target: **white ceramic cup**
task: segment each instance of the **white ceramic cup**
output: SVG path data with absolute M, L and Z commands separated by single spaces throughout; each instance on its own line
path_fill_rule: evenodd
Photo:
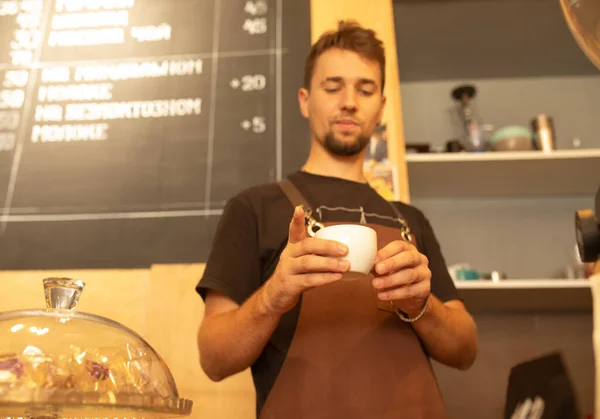
M 348 271 L 344 273 L 343 280 L 354 280 L 359 279 L 370 273 L 376 257 L 377 251 L 377 236 L 375 230 L 367 226 L 350 224 L 341 224 L 322 228 L 316 232 L 315 237 L 321 239 L 332 240 L 343 243 L 348 246 L 348 251 L 346 255 L 340 258 L 346 260 L 350 263 L 350 267 Z

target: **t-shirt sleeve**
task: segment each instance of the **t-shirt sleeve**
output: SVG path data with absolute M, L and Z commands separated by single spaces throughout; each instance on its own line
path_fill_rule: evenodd
M 461 299 L 453 281 L 449 273 L 445 259 L 442 252 L 441 247 L 436 237 L 433 229 L 428 219 L 421 212 L 422 222 L 422 242 L 424 253 L 427 257 L 429 261 L 429 268 L 432 274 L 431 281 L 431 292 L 442 302 Z
M 248 206 L 238 197 L 233 197 L 226 205 L 219 221 L 203 275 L 195 289 L 204 300 L 209 289 L 223 293 L 241 305 L 260 285 L 260 263 L 258 246 L 257 223 L 257 218 Z

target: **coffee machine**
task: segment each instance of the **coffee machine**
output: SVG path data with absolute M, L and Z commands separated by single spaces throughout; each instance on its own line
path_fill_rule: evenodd
M 586 209 L 578 210 L 575 215 L 575 222 L 576 240 L 579 254 L 583 263 L 600 263 L 600 186 L 595 198 L 595 210 L 590 208 Z

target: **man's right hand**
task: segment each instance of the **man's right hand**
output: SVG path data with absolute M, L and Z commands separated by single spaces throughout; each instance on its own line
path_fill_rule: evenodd
M 336 281 L 342 278 L 342 273 L 348 270 L 348 263 L 338 258 L 347 254 L 347 247 L 343 244 L 333 241 L 308 237 L 305 225 L 304 212 L 299 206 L 295 211 L 289 227 L 288 243 L 282 253 L 274 273 L 259 290 L 248 298 L 243 304 L 239 305 L 228 297 L 215 291 L 211 291 L 207 294 L 205 315 L 198 333 L 198 345 L 202 368 L 212 380 L 218 381 L 242 371 L 255 363 L 279 323 L 281 315 L 293 308 L 301 294 L 306 290 Z
M 273 274 L 265 285 L 265 303 L 270 310 L 281 314 L 290 310 L 296 303 L 300 295 L 306 290 L 340 280 L 342 276 L 349 268 L 349 262 L 338 258 L 347 254 L 348 249 L 345 244 L 334 241 L 309 237 L 306 232 L 304 212 L 301 207 L 296 207 L 289 227 L 288 243 L 280 256 L 280 260 Z

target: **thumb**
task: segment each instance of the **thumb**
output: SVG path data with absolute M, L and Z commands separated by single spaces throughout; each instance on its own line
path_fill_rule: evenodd
M 306 238 L 306 229 L 305 224 L 304 211 L 301 206 L 296 206 L 294 212 L 293 217 L 290 223 L 288 239 L 289 243 L 296 243 L 301 241 Z

